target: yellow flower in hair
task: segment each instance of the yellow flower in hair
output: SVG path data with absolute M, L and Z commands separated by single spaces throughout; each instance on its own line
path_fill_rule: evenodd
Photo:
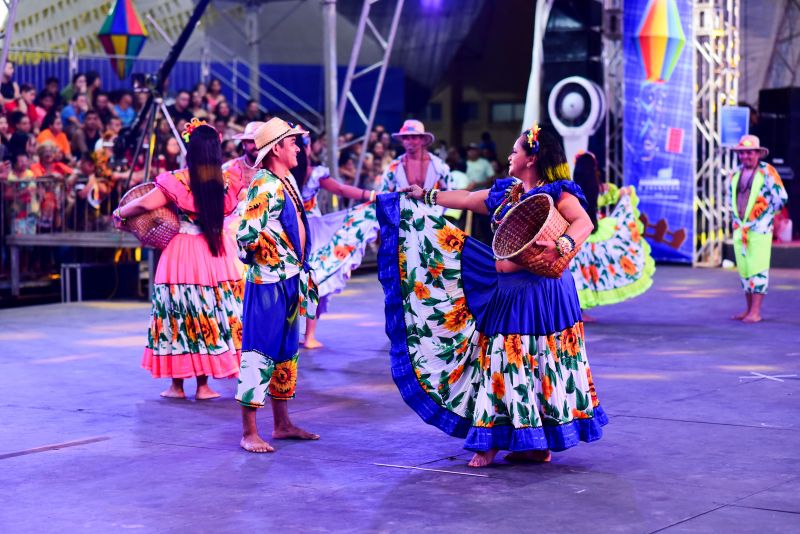
M 534 143 L 538 143 L 538 136 L 541 130 L 541 129 L 535 121 L 532 126 L 528 131 L 527 140 L 529 147 L 534 148 Z

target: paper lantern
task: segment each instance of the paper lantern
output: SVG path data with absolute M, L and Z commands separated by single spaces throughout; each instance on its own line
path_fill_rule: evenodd
M 650 0 L 646 8 L 636 33 L 636 40 L 647 81 L 657 83 L 663 83 L 668 81 L 676 66 L 686 42 L 685 35 L 683 31 L 677 5 L 675 0 Z
M 107 54 L 111 56 L 130 56 L 128 57 L 110 57 L 112 66 L 120 79 L 124 79 L 129 75 L 136 57 L 141 51 L 148 36 L 148 33 L 139 15 L 135 9 L 131 0 L 117 0 L 103 24 L 98 37 Z

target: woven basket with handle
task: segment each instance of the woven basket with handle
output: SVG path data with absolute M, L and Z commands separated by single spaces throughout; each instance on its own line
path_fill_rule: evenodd
M 166 247 L 174 236 L 179 233 L 180 225 L 177 215 L 171 204 L 143 213 L 134 217 L 128 217 L 123 228 L 133 234 L 144 246 L 162 249 Z M 120 201 L 119 206 L 123 206 L 136 199 L 143 196 L 156 187 L 154 183 L 145 183 L 134 187 L 125 194 Z
M 543 260 L 541 255 L 545 248 L 537 245 L 537 241 L 554 241 L 564 234 L 569 224 L 557 210 L 548 194 L 537 194 L 529 197 L 510 209 L 498 227 L 493 239 L 492 246 L 495 257 L 500 260 L 510 260 L 539 275 L 552 278 L 559 278 L 580 247 L 576 247 L 572 252 L 553 263 Z

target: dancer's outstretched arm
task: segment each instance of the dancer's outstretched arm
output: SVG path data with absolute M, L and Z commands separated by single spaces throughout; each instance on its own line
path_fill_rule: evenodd
M 363 201 L 374 200 L 374 192 L 345 184 L 342 183 L 331 177 L 320 179 L 320 187 L 336 195 L 350 199 Z
M 472 211 L 479 214 L 488 214 L 488 209 L 485 204 L 489 194 L 489 189 L 471 192 L 463 190 L 447 191 L 438 191 L 436 198 L 436 204 L 445 208 L 464 209 Z M 401 189 L 400 193 L 406 193 L 408 196 L 417 200 L 422 200 L 425 193 L 423 189 L 416 185 Z

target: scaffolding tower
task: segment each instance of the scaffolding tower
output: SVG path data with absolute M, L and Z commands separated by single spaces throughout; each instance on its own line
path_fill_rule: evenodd
M 721 265 L 724 242 L 730 238 L 731 226 L 730 197 L 728 183 L 735 164 L 732 152 L 721 146 L 720 129 L 720 111 L 723 106 L 736 105 L 738 98 L 738 69 L 740 61 L 739 18 L 740 0 L 694 0 L 694 14 L 695 108 L 695 121 L 696 162 L 694 207 L 695 211 L 695 240 L 693 265 L 712 267 Z

